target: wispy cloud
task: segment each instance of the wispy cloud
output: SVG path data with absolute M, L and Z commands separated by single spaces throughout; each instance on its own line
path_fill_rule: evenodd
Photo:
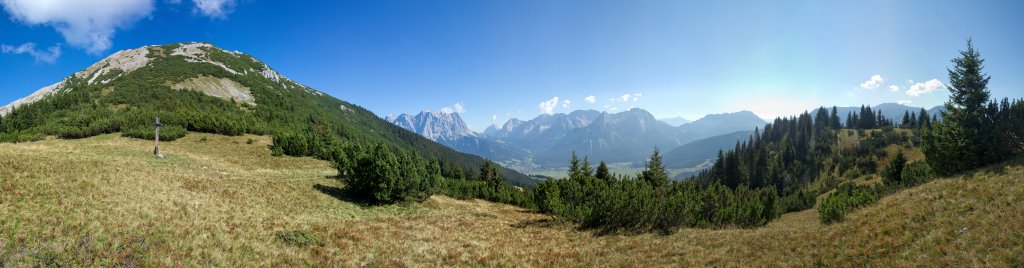
M 890 91 L 895 92 L 897 92 L 901 89 L 896 85 L 890 85 L 889 87 Z
M 562 107 L 565 108 L 570 108 L 571 106 L 571 101 L 569 100 L 564 100 L 562 104 Z
M 466 112 L 466 110 L 462 103 L 463 102 L 458 102 L 451 106 L 447 106 L 440 109 L 441 112 L 450 114 L 453 113 L 458 113 L 462 114 Z
M 540 109 L 542 113 L 549 114 L 553 114 L 553 112 L 554 108 L 558 105 L 559 101 L 559 97 L 556 96 L 546 101 L 541 102 L 538 106 Z
M 195 6 L 192 12 L 216 19 L 226 19 L 228 14 L 232 13 L 236 5 L 236 0 L 193 0 Z
M 908 105 L 912 103 L 912 101 L 908 100 L 902 100 L 898 101 L 898 104 L 903 105 Z
M 866 89 L 872 89 L 877 88 L 882 85 L 884 81 L 882 77 L 878 74 L 871 76 L 869 80 L 864 82 L 860 84 L 860 87 Z
M 596 103 L 596 96 L 591 95 L 584 98 L 586 102 L 593 104 Z
M 37 50 L 34 43 L 28 42 L 30 43 L 25 43 L 19 46 L 13 46 L 5 44 L 0 44 L 0 49 L 3 53 L 18 54 L 27 54 L 33 56 L 37 62 L 55 63 L 57 59 L 61 56 L 61 49 L 60 45 L 51 46 L 46 50 Z

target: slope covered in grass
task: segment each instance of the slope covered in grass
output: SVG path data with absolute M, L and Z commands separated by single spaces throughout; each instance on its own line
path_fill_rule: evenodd
M 1020 160 L 961 176 L 941 179 L 885 197 L 874 205 L 853 212 L 841 223 L 822 226 L 814 209 L 787 214 L 758 229 L 681 229 L 671 235 L 598 235 L 513 206 L 435 196 L 419 204 L 364 207 L 346 197 L 329 163 L 310 158 L 272 157 L 267 147 L 271 139 L 263 136 L 224 136 L 192 133 L 160 147 L 169 157 L 158 161 L 151 156 L 152 143 L 111 134 L 76 140 L 50 139 L 37 142 L 0 145 L 0 266 L 46 264 L 87 265 L 226 266 L 308 265 L 325 266 L 400 265 L 569 266 L 665 266 L 710 265 L 728 266 L 769 265 L 792 266 L 1010 266 L 1024 263 L 1024 180 L 1024 162 Z

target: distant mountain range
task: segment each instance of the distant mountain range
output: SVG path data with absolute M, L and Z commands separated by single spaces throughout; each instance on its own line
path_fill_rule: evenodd
M 386 120 L 457 150 L 508 163 L 512 162 L 527 166 L 556 168 L 566 166 L 569 155 L 575 151 L 578 155 L 590 157 L 594 163 L 602 160 L 610 163 L 643 161 L 656 146 L 664 152 L 693 141 L 713 136 L 740 131 L 751 131 L 757 127 L 762 127 L 766 122 L 749 111 L 708 116 L 677 127 L 658 119 L 643 109 L 635 108 L 630 110 L 617 113 L 610 113 L 591 110 L 580 110 L 569 113 L 544 114 L 530 120 L 510 119 L 501 128 L 491 125 L 482 134 L 469 131 L 458 115 L 435 112 L 423 112 L 417 115 L 390 116 Z
M 491 124 L 483 133 L 471 132 L 457 113 L 425 112 L 415 115 L 390 116 L 386 120 L 458 151 L 477 155 L 522 168 L 526 166 L 544 168 L 565 168 L 568 157 L 574 150 L 580 157 L 587 156 L 594 162 L 602 160 L 611 163 L 643 163 L 655 147 L 661 148 L 667 169 L 691 169 L 715 157 L 719 150 L 729 150 L 738 142 L 746 141 L 756 128 L 762 128 L 767 122 L 750 111 L 708 115 L 695 121 L 689 121 L 680 117 L 658 119 L 643 109 L 635 108 L 630 110 L 617 113 L 610 113 L 591 110 L 579 110 L 568 113 L 544 114 L 530 120 L 510 119 L 500 127 Z M 918 113 L 922 108 L 892 103 L 885 103 L 871 107 L 873 111 L 881 111 L 883 115 L 900 123 L 904 112 Z M 837 107 L 841 121 L 845 122 L 847 114 L 860 111 L 859 107 Z M 927 109 L 928 114 L 941 116 L 942 105 Z
M 692 122 L 691 120 L 686 119 L 682 117 L 671 117 L 669 118 L 664 118 L 658 119 L 661 121 L 673 126 L 677 127 L 684 124 Z
M 415 115 L 404 114 L 397 116 L 389 116 L 384 120 L 403 128 L 421 135 L 431 140 L 458 151 L 477 155 L 485 158 L 498 160 L 517 159 L 528 159 L 530 155 L 525 149 L 500 142 L 486 139 L 481 135 L 470 130 L 466 124 L 457 113 L 448 113 L 437 111 L 425 111 Z

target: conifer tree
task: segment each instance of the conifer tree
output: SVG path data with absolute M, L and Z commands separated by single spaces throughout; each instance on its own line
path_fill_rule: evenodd
M 830 124 L 831 128 L 837 130 L 842 128 L 842 126 L 838 115 L 838 111 L 836 106 L 833 106 L 831 111 L 830 118 Z
M 930 165 L 940 174 L 946 175 L 981 166 L 998 157 L 1001 146 L 994 143 L 993 123 L 986 105 L 990 95 L 987 87 L 990 77 L 982 72 L 984 61 L 973 47 L 972 41 L 968 38 L 966 51 L 960 51 L 960 56 L 951 60 L 955 67 L 948 69 L 949 81 L 947 87 L 950 92 L 949 100 L 945 104 L 942 122 L 934 125 L 933 130 L 925 134 L 925 141 L 922 148 Z
M 662 158 L 660 154 L 659 149 L 655 148 L 654 152 L 652 154 L 649 159 L 645 169 L 641 174 L 642 178 L 655 188 L 663 187 L 668 185 L 668 177 L 665 171 L 664 166 L 662 163 Z
M 605 182 L 609 182 L 613 180 L 613 177 L 604 161 L 600 161 L 595 175 L 597 179 L 605 181 Z

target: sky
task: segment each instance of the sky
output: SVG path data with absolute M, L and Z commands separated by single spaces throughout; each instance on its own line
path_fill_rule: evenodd
M 1024 98 L 1024 15 L 1024 1 L 645 1 L 496 0 L 490 1 L 367 0 L 361 1 L 155 0 L 0 0 L 0 104 L 12 102 L 90 65 L 119 50 L 167 43 L 199 41 L 250 54 L 293 80 L 371 110 L 381 116 L 430 110 L 458 112 L 475 131 L 513 118 L 528 119 L 547 113 L 565 113 L 580 109 L 619 112 L 635 107 L 647 110 L 659 118 L 679 116 L 693 120 L 708 114 L 749 110 L 764 118 L 793 115 L 820 106 L 854 106 L 895 102 L 929 108 L 948 100 L 948 67 L 970 37 L 986 62 L 985 70 L 992 78 L 989 87 L 994 97 Z

